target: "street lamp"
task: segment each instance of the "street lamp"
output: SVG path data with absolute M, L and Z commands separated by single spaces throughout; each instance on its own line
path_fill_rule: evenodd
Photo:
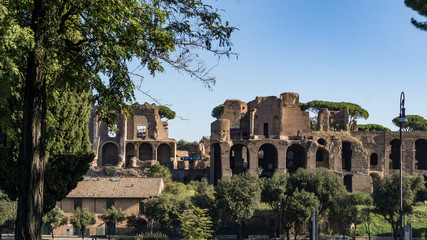
M 403 211 L 403 198 L 402 177 L 403 163 L 402 138 L 402 123 L 407 122 L 408 122 L 408 120 L 405 115 L 405 109 L 404 105 L 405 101 L 405 95 L 403 91 L 400 96 L 400 106 L 399 123 L 400 143 L 400 202 L 399 219 L 400 235 L 400 239 L 403 239 L 403 229 L 402 225 L 403 221 L 402 217 Z
M 279 212 L 279 240 L 281 240 L 281 223 L 282 219 L 281 210 L 280 205 L 281 207 L 281 203 L 279 200 L 278 204 Z

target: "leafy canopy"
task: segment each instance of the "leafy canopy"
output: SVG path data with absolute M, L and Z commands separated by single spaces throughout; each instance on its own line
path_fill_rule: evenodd
M 52 240 L 54 237 L 53 230 L 59 227 L 68 223 L 68 219 L 64 212 L 57 206 L 55 206 L 55 207 L 45 214 L 42 219 L 43 224 L 44 224 L 48 227 L 52 234 Z
M 417 115 L 406 115 L 406 117 L 408 120 L 407 122 L 403 122 L 402 125 L 402 130 L 405 131 L 427 131 L 427 121 L 424 117 Z M 400 118 L 399 117 L 395 117 L 392 121 L 395 126 L 399 127 L 400 125 L 399 120 Z
M 334 102 L 324 101 L 314 100 L 307 103 L 300 103 L 301 110 L 305 111 L 307 110 L 312 112 L 317 115 L 322 108 L 326 108 L 333 111 L 339 111 L 347 107 L 349 108 L 350 121 L 351 123 L 353 119 L 364 118 L 362 119 L 366 119 L 370 116 L 369 115 L 368 111 L 358 105 L 353 103 L 343 102 Z
M 390 129 L 379 124 L 358 124 L 358 131 L 364 131 L 368 132 L 379 131 L 391 131 Z
M 221 116 L 224 110 L 224 104 L 221 104 L 217 106 L 212 110 L 211 116 L 217 119 L 219 119 Z
M 82 208 L 78 207 L 75 212 L 73 216 L 71 217 L 70 222 L 73 226 L 82 231 L 83 234 L 84 230 L 87 226 L 95 224 L 96 220 L 94 214 L 91 212 L 86 208 L 80 209 Z
M 392 225 L 393 235 L 397 237 L 399 233 L 399 226 L 400 194 L 400 175 L 398 171 L 395 171 L 392 175 L 388 175 L 381 179 L 374 181 L 372 198 L 373 196 L 373 203 L 375 207 L 374 211 L 379 214 L 380 214 Z M 403 198 L 403 213 L 404 215 L 412 213 L 414 201 L 417 193 L 421 190 L 425 188 L 422 175 L 414 176 L 403 174 L 402 186 L 403 192 L 402 194 Z
M 175 118 L 176 114 L 175 112 L 168 107 L 164 106 L 158 106 L 159 112 L 160 117 L 163 118 L 167 118 L 169 120 L 173 120 Z
M 427 1 L 425 0 L 406 0 L 404 1 L 406 5 L 406 6 L 410 8 L 415 11 L 422 16 L 427 17 Z M 416 20 L 413 18 L 411 18 L 411 23 L 417 28 L 424 31 L 427 31 L 427 22 L 420 22 Z

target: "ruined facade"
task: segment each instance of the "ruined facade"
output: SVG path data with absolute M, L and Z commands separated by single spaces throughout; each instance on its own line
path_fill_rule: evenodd
M 299 95 L 295 93 L 284 93 L 277 97 L 259 97 L 248 103 L 237 100 L 227 100 L 224 104 L 224 111 L 220 118 L 211 124 L 211 164 L 210 181 L 215 184 L 218 179 L 235 174 L 246 173 L 263 177 L 269 177 L 276 173 L 294 172 L 299 168 L 315 169 L 319 167 L 324 167 L 342 176 L 344 183 L 348 190 L 367 193 L 372 192 L 372 183 L 374 178 L 380 178 L 399 168 L 399 132 L 366 132 L 350 131 L 349 116 L 348 108 L 338 111 L 320 110 L 318 118 L 318 131 L 312 131 L 308 112 L 301 111 L 299 104 Z M 427 132 L 404 132 L 403 137 L 403 168 L 406 172 L 427 175 Z M 353 127 L 351 130 L 358 130 Z
M 108 129 L 107 124 L 103 122 L 98 122 L 98 118 L 95 114 L 95 110 L 92 111 L 92 115 L 90 123 L 90 136 L 96 155 L 92 166 L 138 167 L 149 166 L 157 162 L 172 169 L 176 167 L 177 163 L 176 158 L 176 140 L 168 138 L 168 125 L 166 121 L 161 121 L 157 105 L 145 103 L 141 105 L 137 103 L 132 105 L 133 115 L 127 118 L 119 113 L 119 119 L 116 126 L 118 133 Z

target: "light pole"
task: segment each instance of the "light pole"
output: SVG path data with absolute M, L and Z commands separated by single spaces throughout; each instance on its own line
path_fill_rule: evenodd
M 405 106 L 404 108 L 405 100 L 405 95 L 403 91 L 400 96 L 400 106 L 399 123 L 400 143 L 400 200 L 399 219 L 400 235 L 400 239 L 403 239 L 403 229 L 402 225 L 403 221 L 403 191 L 402 184 L 403 186 L 402 179 L 403 161 L 402 140 L 402 123 L 404 122 L 408 122 L 408 120 L 405 115 Z
M 281 224 L 282 218 L 281 220 L 282 215 L 281 214 L 281 210 L 280 205 L 281 207 L 281 203 L 279 200 L 278 204 L 279 210 L 279 240 L 281 240 Z

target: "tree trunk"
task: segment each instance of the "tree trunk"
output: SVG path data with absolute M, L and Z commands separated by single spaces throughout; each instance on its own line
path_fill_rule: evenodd
M 23 135 L 20 159 L 21 171 L 21 180 L 19 188 L 17 219 L 15 234 L 16 240 L 41 240 L 41 228 L 43 205 L 43 192 L 45 160 L 45 138 L 46 126 L 45 122 L 46 116 L 46 96 L 45 81 L 42 67 L 45 57 L 44 51 L 41 47 L 43 46 L 45 30 L 43 26 L 46 18 L 46 12 L 47 8 L 46 0 L 35 0 L 34 5 L 31 28 L 35 35 L 36 48 L 30 52 L 27 61 L 27 69 L 25 82 L 24 99 L 24 108 L 22 133 Z
M 242 225 L 242 223 L 240 222 L 236 222 L 237 235 L 237 239 L 242 240 L 243 240 Z
M 51 233 L 52 239 L 54 239 L 54 236 L 53 229 L 50 229 Z
M 84 232 L 85 228 L 82 228 L 81 231 L 82 239 L 84 239 Z

